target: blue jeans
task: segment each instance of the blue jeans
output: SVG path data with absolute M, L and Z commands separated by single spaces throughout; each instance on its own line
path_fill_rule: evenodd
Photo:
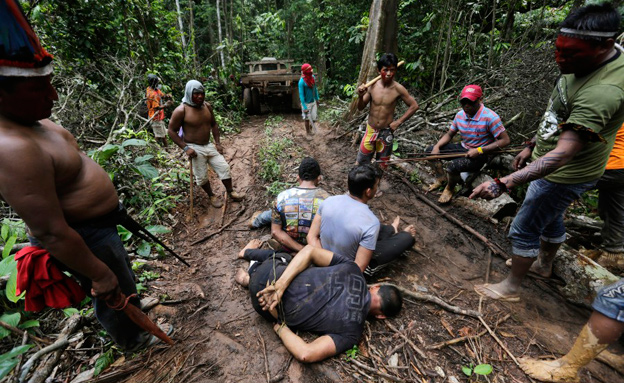
M 624 323 L 624 279 L 621 279 L 614 284 L 605 287 L 600 290 L 591 307 L 596 311 L 610 318 Z
M 127 253 L 117 232 L 116 226 L 100 227 L 89 224 L 83 225 L 70 225 L 82 238 L 94 255 L 109 267 L 116 276 L 121 290 L 127 296 L 137 292 L 133 273 Z M 96 317 L 103 327 L 117 344 L 122 348 L 129 349 L 144 342 L 150 335 L 129 319 L 124 312 L 111 309 L 104 300 L 93 298 Z M 91 297 L 91 283 L 90 279 L 70 269 L 58 262 L 61 268 L 67 270 L 78 279 L 83 290 Z M 33 246 L 43 247 L 36 238 L 30 237 L 30 241 Z M 130 303 L 139 306 L 139 298 L 130 299 Z
M 569 205 L 584 192 L 593 188 L 597 181 L 575 184 L 560 184 L 551 182 L 544 179 L 539 179 L 530 183 L 525 199 L 512 223 L 508 237 L 512 243 L 512 251 L 514 255 L 532 258 L 538 256 L 540 248 L 540 240 L 551 243 L 563 243 L 567 237 L 563 219 L 564 214 Z
M 270 209 L 263 212 L 254 219 L 253 223 L 253 227 L 257 229 L 266 226 L 270 226 L 272 222 L 272 210 Z

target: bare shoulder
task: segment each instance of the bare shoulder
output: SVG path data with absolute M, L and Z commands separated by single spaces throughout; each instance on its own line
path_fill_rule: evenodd
M 174 116 L 178 116 L 183 114 L 184 112 L 184 105 L 182 102 L 180 105 L 176 107 L 172 113 L 172 117 Z
M 394 80 L 394 85 L 395 89 L 399 95 L 409 94 L 406 88 L 401 84 L 395 81 Z

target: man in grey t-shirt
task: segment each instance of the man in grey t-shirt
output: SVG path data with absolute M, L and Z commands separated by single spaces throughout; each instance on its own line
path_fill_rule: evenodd
M 326 249 L 351 259 L 359 266 L 362 272 L 371 275 L 380 270 L 414 244 L 415 228 L 411 225 L 401 232 L 398 231 L 398 219 L 391 225 L 381 225 L 377 218 L 368 207 L 367 202 L 375 196 L 382 174 L 380 169 L 372 165 L 361 165 L 355 167 L 349 172 L 348 181 L 349 194 L 331 197 L 327 198 L 320 206 L 310 228 L 307 238 L 308 244 Z

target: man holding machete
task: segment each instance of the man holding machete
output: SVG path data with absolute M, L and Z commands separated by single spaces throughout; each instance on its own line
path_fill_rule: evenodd
M 374 156 L 379 161 L 382 169 L 387 168 L 387 162 L 390 158 L 392 151 L 394 131 L 417 111 L 419 107 L 416 101 L 401 84 L 394 81 L 398 63 L 397 57 L 391 53 L 385 53 L 377 62 L 377 66 L 381 79 L 372 84 L 364 84 L 358 87 L 358 110 L 363 110 L 367 104 L 371 103 L 366 131 L 362 139 L 357 157 L 357 165 L 369 164 Z M 394 115 L 396 104 L 399 98 L 408 105 L 408 109 L 399 119 L 395 120 Z
M 25 18 L 17 0 L 0 1 L 0 13 L 6 12 L 9 33 L 0 36 L 0 46 L 5 46 L 0 55 L 0 197 L 9 204 L 28 226 L 31 243 L 46 249 L 56 264 L 69 271 L 80 280 L 82 288 L 93 296 L 96 317 L 108 333 L 121 348 L 130 351 L 138 350 L 151 342 L 151 335 L 139 327 L 123 311 L 110 308 L 107 302 L 118 302 L 123 295 L 131 296 L 137 292 L 127 253 L 118 235 L 115 223 L 111 223 L 111 217 L 116 216 L 119 204 L 118 195 L 107 173 L 80 150 L 74 137 L 65 129 L 49 120 L 54 102 L 59 96 L 51 84 L 52 56 L 42 48 L 37 37 Z M 140 301 L 135 297 L 129 303 L 138 307 Z M 21 37 L 8 41 L 3 39 Z

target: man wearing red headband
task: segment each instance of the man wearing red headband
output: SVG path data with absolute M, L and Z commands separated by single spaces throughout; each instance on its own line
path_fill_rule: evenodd
M 524 201 L 510 228 L 513 255 L 510 275 L 500 283 L 474 286 L 481 296 L 506 301 L 518 301 L 521 281 L 529 271 L 547 277 L 551 276 L 553 259 L 566 236 L 563 217 L 568 206 L 584 192 L 593 188 L 604 172 L 618 130 L 624 121 L 624 58 L 615 45 L 614 39 L 618 32 L 620 21 L 620 14 L 609 4 L 585 6 L 572 12 L 564 21 L 556 42 L 555 59 L 562 73 L 555 86 L 546 111 L 535 137 L 515 159 L 513 165 L 517 171 L 499 180 L 484 183 L 474 189 L 470 197 L 493 198 L 515 186 L 531 182 Z
M 315 80 L 315 76 L 313 74 L 313 70 L 310 64 L 304 63 L 301 68 L 302 76 L 298 84 L 299 93 L 302 110 L 302 117 L 305 123 L 306 134 L 314 133 L 311 128 L 310 121 L 311 119 L 315 123 L 318 118 L 319 95 Z
M 397 70 L 398 60 L 394 54 L 386 53 L 378 60 L 377 65 L 381 80 L 367 88 L 364 84 L 358 87 L 358 109 L 363 110 L 367 104 L 371 104 L 366 132 L 361 142 L 356 162 L 361 165 L 369 164 L 374 156 L 379 161 L 382 169 L 387 168 L 387 162 L 390 158 L 393 146 L 394 133 L 397 128 L 417 111 L 418 105 L 416 101 L 401 84 L 393 80 Z M 396 104 L 400 98 L 408 105 L 407 111 L 398 119 L 394 119 Z

